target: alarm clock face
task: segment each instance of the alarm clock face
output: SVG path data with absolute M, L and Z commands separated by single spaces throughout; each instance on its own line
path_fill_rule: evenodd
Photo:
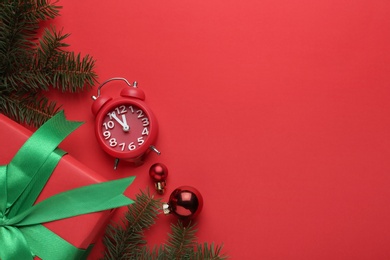
M 96 127 L 98 140 L 100 141 L 105 151 L 116 158 L 130 159 L 138 157 L 145 153 L 153 143 L 156 136 L 156 123 L 152 113 L 144 104 L 143 102 L 126 101 L 126 99 L 115 102 L 104 108 L 99 113 Z

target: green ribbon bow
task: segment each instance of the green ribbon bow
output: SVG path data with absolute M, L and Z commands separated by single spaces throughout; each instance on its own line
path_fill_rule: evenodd
M 57 147 L 65 137 L 82 124 L 78 122 L 67 121 L 62 111 L 42 126 L 27 140 L 8 165 L 0 166 L 0 260 L 17 260 L 33 259 L 34 256 L 38 256 L 42 259 L 77 259 L 85 257 L 85 250 L 77 248 L 40 224 L 52 221 L 89 213 L 115 208 L 130 204 L 134 202 L 123 194 L 125 190 L 133 181 L 134 177 L 127 178 L 85 186 L 54 195 L 34 205 L 35 201 L 60 160 L 65 153 Z

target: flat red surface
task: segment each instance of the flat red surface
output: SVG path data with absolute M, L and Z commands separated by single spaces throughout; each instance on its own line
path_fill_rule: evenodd
M 100 82 L 117 75 L 137 81 L 146 94 L 146 100 L 158 118 L 160 130 L 157 146 L 163 155 L 151 155 L 143 166 L 136 168 L 121 165 L 117 171 L 113 171 L 113 160 L 98 147 L 94 135 L 90 96 L 96 94 L 96 90 L 78 95 L 50 93 L 51 97 L 62 104 L 68 119 L 87 121 L 62 144 L 62 148 L 104 177 L 111 179 L 133 175 L 138 176 L 130 189 L 130 196 L 151 185 L 147 170 L 154 162 L 162 162 L 169 167 L 168 191 L 163 200 L 167 199 L 171 191 L 181 185 L 190 185 L 199 189 L 204 198 L 204 208 L 198 219 L 198 241 L 223 243 L 225 252 L 235 259 L 390 259 L 390 159 L 390 2 L 386 0 L 336 1 L 238 0 L 216 1 L 69 1 L 61 0 L 61 16 L 55 20 L 56 27 L 70 33 L 71 50 L 91 55 L 97 60 L 96 67 Z M 150 246 L 164 242 L 173 216 L 162 216 L 148 234 Z M 104 87 L 105 93 L 115 95 L 123 85 Z M 91 260 L 99 257 L 103 247 L 99 243 L 92 253 Z

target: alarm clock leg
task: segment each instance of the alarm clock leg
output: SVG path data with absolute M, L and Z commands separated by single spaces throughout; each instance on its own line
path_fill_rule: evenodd
M 154 146 L 152 145 L 149 147 L 150 149 L 151 150 L 158 154 L 159 155 L 162 153 Z
M 114 170 L 116 170 L 119 163 L 119 158 L 116 158 L 114 162 Z

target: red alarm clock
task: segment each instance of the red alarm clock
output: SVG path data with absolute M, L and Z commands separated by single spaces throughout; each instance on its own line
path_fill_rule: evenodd
M 92 113 L 96 116 L 95 125 L 95 133 L 99 144 L 105 152 L 115 158 L 114 169 L 116 169 L 120 159 L 131 162 L 135 166 L 142 164 L 146 155 L 151 151 L 161 154 L 154 145 L 158 132 L 158 124 L 156 119 L 148 105 L 144 102 L 145 98 L 144 92 L 137 87 L 137 82 L 131 84 L 124 78 L 111 78 L 100 85 L 97 90 L 97 96 L 93 96 Z M 115 80 L 123 81 L 128 85 L 121 90 L 119 97 L 114 98 L 105 95 L 101 95 L 101 88 L 107 83 Z

